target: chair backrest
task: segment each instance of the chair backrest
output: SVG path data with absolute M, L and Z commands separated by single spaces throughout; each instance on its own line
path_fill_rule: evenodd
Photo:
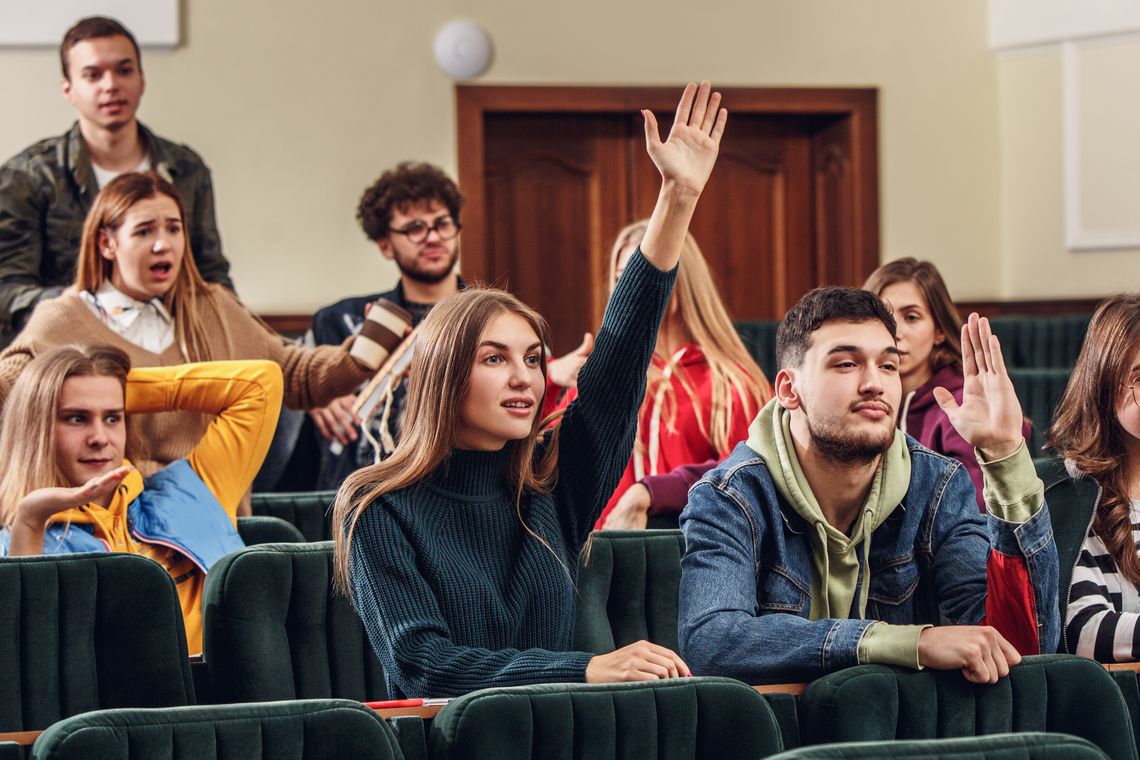
M 262 515 L 280 518 L 297 527 L 308 542 L 332 540 L 332 535 L 329 511 L 336 495 L 336 491 L 313 491 L 309 492 L 258 493 L 252 494 L 251 507 L 253 515 Z
M 484 689 L 452 701 L 435 716 L 429 734 L 429 748 L 432 759 L 556 760 L 587 757 L 607 760 L 669 757 L 726 760 L 763 757 L 781 751 L 779 728 L 765 700 L 750 687 L 732 679 L 694 678 L 663 681 L 604 684 L 561 684 Z
M 743 321 L 735 322 L 734 326 L 743 343 L 769 380 L 773 380 L 778 369 L 776 359 L 776 334 L 779 322 L 771 320 L 764 321 Z
M 100 553 L 7 558 L 0 560 L 0 697 L 0 732 L 40 730 L 67 716 L 95 709 L 115 707 L 162 707 L 194 704 L 194 696 L 183 619 L 173 580 L 159 564 L 140 556 L 120 553 Z
M 1023 414 L 1031 421 L 1033 430 L 1030 442 L 1030 451 L 1032 456 L 1041 457 L 1046 455 L 1043 449 L 1045 433 L 1052 422 L 1053 415 L 1071 374 L 1071 366 L 1064 368 L 1024 368 L 1010 367 L 1008 371 L 1022 408 Z
M 265 516 L 252 516 L 250 517 L 238 517 L 237 522 L 237 530 L 244 543 L 248 546 L 269 543 L 303 543 L 306 539 L 295 526 L 280 518 Z
M 163 709 L 122 709 L 91 712 L 63 720 L 42 733 L 33 747 L 33 760 L 135 760 L 144 758 L 148 760 L 249 760 L 283 758 L 298 760 L 329 760 L 347 758 L 366 760 L 399 760 L 403 758 L 391 728 L 370 709 L 348 700 L 310 700 L 261 704 L 200 706 Z
M 769 760 L 875 760 L 879 758 L 922 759 L 937 757 L 1014 760 L 1107 760 L 1108 756 L 1093 744 L 1081 738 L 1064 734 L 1028 732 L 955 739 L 842 743 L 805 747 L 775 755 Z
M 249 547 L 222 558 L 207 576 L 204 609 L 204 653 L 214 697 L 218 702 L 235 702 L 323 698 L 344 698 L 360 700 L 386 699 L 383 671 L 370 646 L 362 624 L 348 600 L 332 591 L 333 544 L 329 542 L 294 544 L 271 544 Z
M 576 619 L 575 649 L 604 654 L 641 639 L 678 651 L 677 621 L 679 588 L 684 541 L 681 531 L 675 530 L 605 531 L 592 533 L 589 555 L 584 554 L 579 568 Z
M 1130 717 L 1121 693 L 1110 675 L 1097 662 L 1067 655 L 1028 656 L 996 685 L 977 685 L 967 682 L 958 671 L 913 671 L 877 665 L 855 666 L 820 678 L 808 685 L 800 701 L 801 730 L 805 745 L 835 742 L 934 739 L 1029 731 L 1063 732 L 1087 739 L 1113 758 L 1137 757 Z
M 994 332 L 1001 340 L 1004 357 L 1009 367 L 1047 367 L 1070 368 L 1074 365 L 1084 339 L 1091 316 L 1087 314 L 1048 317 L 1011 315 L 991 318 L 990 323 Z

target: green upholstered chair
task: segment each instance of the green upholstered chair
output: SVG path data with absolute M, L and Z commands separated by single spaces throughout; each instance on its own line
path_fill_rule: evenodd
M 1033 459 L 1034 468 L 1038 477 L 1043 483 L 1044 487 L 1048 488 L 1055 483 L 1069 478 L 1063 460 L 1055 457 L 1046 456 L 1044 457 L 1037 457 Z
M 991 318 L 990 322 L 994 332 L 1001 340 L 1004 357 L 1009 367 L 1042 367 L 1073 368 L 1085 336 L 1091 314 L 1047 317 L 1019 316 L 1010 315 Z
M 1064 368 L 1028 368 L 1010 367 L 1008 372 L 1022 407 L 1023 414 L 1031 421 L 1033 430 L 1030 442 L 1030 454 L 1035 457 L 1041 457 L 1047 455 L 1043 449 L 1045 432 L 1051 423 L 1055 409 L 1067 384 L 1071 371 L 1071 366 Z
M 173 581 L 160 565 L 143 557 L 119 552 L 7 558 L 0 560 L 0 698 L 0 732 L 40 730 L 65 717 L 90 710 L 117 707 L 167 707 L 193 704 L 195 700 L 188 659 L 184 624 Z
M 876 760 L 880 758 L 913 759 L 939 757 L 968 758 L 972 760 L 1101 760 L 1108 757 L 1097 747 L 1084 739 L 1064 734 L 1031 732 L 951 739 L 912 741 L 864 742 L 819 745 L 797 749 L 774 756 L 769 760 Z
M 433 718 L 428 745 L 433 760 L 530 760 L 556 760 L 578 758 L 605 760 L 656 758 L 724 759 L 765 757 L 782 750 L 779 728 L 766 702 L 751 687 L 731 679 L 693 678 L 663 681 L 607 684 L 562 684 L 485 689 L 450 702 Z
M 780 322 L 769 320 L 767 321 L 741 321 L 733 323 L 737 332 L 746 348 L 770 380 L 774 379 L 778 368 L 776 364 L 776 332 Z
M 577 586 L 579 596 L 576 609 L 575 650 L 605 653 L 639 640 L 645 639 L 676 651 L 678 647 L 677 621 L 679 588 L 684 541 L 680 529 L 636 531 L 602 531 L 592 534 L 588 557 L 585 553 L 580 564 Z
M 801 731 L 805 745 L 839 742 L 951 738 L 1030 731 L 1060 732 L 1083 737 L 1114 758 L 1136 758 L 1131 720 L 1124 699 L 1110 675 L 1096 662 L 1067 655 L 1028 656 L 996 685 L 977 685 L 967 682 L 958 671 L 913 671 L 878 665 L 855 666 L 810 682 L 800 700 Z
M 219 702 L 239 702 L 323 698 L 379 700 L 387 698 L 381 667 L 370 646 L 362 624 L 348 600 L 332 592 L 332 542 L 296 544 L 271 544 L 249 547 L 222 558 L 207 576 L 204 606 L 204 656 L 209 673 L 213 699 Z
M 238 517 L 237 522 L 237 529 L 244 543 L 248 546 L 269 543 L 300 543 L 305 542 L 305 538 L 295 526 L 280 518 L 264 516 L 252 516 L 250 517 Z
M 194 760 L 248 760 L 286 758 L 293 760 L 398 760 L 403 758 L 391 728 L 370 709 L 348 700 L 312 700 L 255 704 L 203 706 L 162 709 L 125 709 L 90 712 L 58 722 L 41 735 L 33 747 L 33 760 Z
M 252 515 L 262 515 L 280 518 L 297 527 L 308 542 L 331 540 L 332 536 L 329 512 L 337 491 L 312 491 L 314 492 L 253 493 L 252 498 Z

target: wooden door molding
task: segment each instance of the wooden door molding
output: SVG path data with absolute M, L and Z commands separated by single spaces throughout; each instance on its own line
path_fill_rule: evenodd
M 731 114 L 745 114 L 835 118 L 834 122 L 817 134 L 814 197 L 821 212 L 815 232 L 815 267 L 821 284 L 859 285 L 879 264 L 878 150 L 877 145 L 877 89 L 871 88 L 727 88 L 720 88 Z M 675 109 L 679 89 L 675 87 L 486 86 L 462 85 L 456 87 L 459 184 L 466 197 L 463 219 L 462 272 L 470 280 L 490 280 L 496 277 L 487 248 L 488 233 L 485 182 L 485 120 L 488 114 L 502 113 L 635 114 L 643 107 L 668 115 Z M 726 139 L 731 139 L 731 119 Z M 788 293 L 792 302 L 800 295 Z

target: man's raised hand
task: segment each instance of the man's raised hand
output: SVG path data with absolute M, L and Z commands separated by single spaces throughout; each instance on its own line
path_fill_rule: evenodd
M 982 452 L 988 460 L 1000 459 L 1015 452 L 1023 442 L 1021 430 L 1023 421 L 1021 407 L 1006 369 L 999 341 L 993 334 L 987 319 L 972 312 L 962 329 L 961 341 L 962 345 L 964 384 L 962 404 L 957 404 L 948 390 L 939 387 L 934 390 L 936 400 L 947 415 L 951 423 L 964 440 Z
M 667 139 L 663 142 L 660 137 L 656 118 L 650 110 L 643 110 L 647 150 L 665 183 L 672 183 L 680 190 L 700 195 L 714 167 L 727 120 L 727 110 L 720 107 L 721 96 L 719 92 L 712 92 L 709 81 L 702 81 L 699 86 L 691 83 L 686 86 L 678 105 L 674 122 Z

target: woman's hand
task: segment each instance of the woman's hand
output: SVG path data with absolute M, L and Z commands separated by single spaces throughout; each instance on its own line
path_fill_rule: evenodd
M 642 640 L 621 648 L 609 654 L 595 656 L 589 661 L 586 671 L 586 682 L 591 683 L 602 683 L 650 680 L 691 676 L 691 672 L 679 656 L 667 648 Z
M 38 489 L 28 494 L 17 503 L 15 519 L 11 527 L 11 543 L 9 551 L 10 556 L 37 555 L 42 553 L 44 534 L 48 521 L 59 512 L 78 507 L 91 502 L 102 502 L 110 497 L 126 475 L 134 468 L 130 466 L 123 466 L 91 479 L 81 486 L 68 488 L 62 487 L 50 487 Z
M 549 380 L 560 387 L 569 388 L 576 388 L 578 373 L 592 352 L 594 340 L 592 334 L 588 332 L 584 334 L 582 343 L 573 351 L 561 357 L 549 361 L 547 365 L 547 373 Z
M 948 390 L 939 387 L 934 390 L 935 399 L 947 415 L 954 428 L 965 441 L 979 450 L 991 461 L 1003 458 L 1013 453 L 1023 444 L 1022 429 L 1022 410 L 1005 366 L 999 340 L 993 334 L 987 319 L 972 312 L 961 330 L 964 384 L 962 405 L 957 404 Z
M 666 141 L 662 142 L 659 133 L 657 120 L 650 110 L 643 110 L 647 150 L 651 159 L 660 172 L 664 183 L 697 196 L 702 192 L 715 164 L 728 115 L 726 109 L 720 108 L 721 96 L 719 92 L 711 92 L 711 83 L 703 80 L 699 86 L 692 83 L 687 84 L 678 105 L 674 122 Z
M 651 506 L 651 498 L 649 490 L 642 483 L 635 483 L 621 496 L 602 526 L 602 530 L 642 530 L 647 528 L 648 512 Z

